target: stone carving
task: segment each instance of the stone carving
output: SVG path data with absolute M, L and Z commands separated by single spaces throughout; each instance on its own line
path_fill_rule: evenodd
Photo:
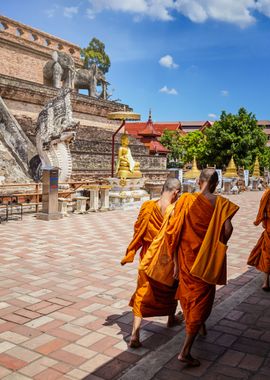
M 36 132 L 36 144 L 40 159 L 42 168 L 58 167 L 60 170 L 59 181 L 65 182 L 70 178 L 72 170 L 72 160 L 69 145 L 75 139 L 77 125 L 72 118 L 72 112 L 70 98 L 71 89 L 62 89 L 57 97 L 45 105 L 38 117 Z
M 77 69 L 75 73 L 74 84 L 74 88 L 78 90 L 83 89 L 87 89 L 88 91 L 88 95 L 94 97 L 99 97 L 99 94 L 97 92 L 97 85 L 100 84 L 102 85 L 102 98 L 106 98 L 107 100 L 107 83 L 104 75 L 101 71 L 97 66 L 96 64 L 92 64 L 89 69 Z
M 119 148 L 117 166 L 116 164 L 116 169 L 117 177 L 120 178 L 126 179 L 127 178 L 138 178 L 142 177 L 142 175 L 140 171 L 140 163 L 135 161 L 134 160 L 131 153 L 129 146 L 128 148 L 129 142 L 128 136 L 125 132 L 121 138 L 121 147 Z
M 48 61 L 45 65 L 43 69 L 43 73 L 45 80 L 56 88 L 66 87 L 67 88 L 73 88 L 74 79 L 75 73 L 75 66 L 73 58 L 68 54 L 64 52 L 54 51 L 52 54 L 52 59 Z

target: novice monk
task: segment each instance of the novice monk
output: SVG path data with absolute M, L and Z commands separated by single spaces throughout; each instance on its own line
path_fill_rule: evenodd
M 130 306 L 133 307 L 134 320 L 131 338 L 129 345 L 133 348 L 137 348 L 141 346 L 139 333 L 141 322 L 143 317 L 163 316 L 168 316 L 168 327 L 173 326 L 177 321 L 175 315 L 177 304 L 175 297 L 176 287 L 170 287 L 148 278 L 144 271 L 139 270 L 138 275 L 137 288 L 130 301 Z M 121 261 L 122 265 L 133 261 L 137 250 L 141 248 L 140 256 L 140 260 L 143 258 L 152 241 L 159 231 L 162 224 L 165 213 L 170 211 L 168 206 L 176 201 L 181 189 L 181 184 L 176 178 L 168 178 L 163 187 L 161 198 L 156 201 L 152 200 L 145 202 L 142 206 L 138 217 L 134 227 L 134 235 L 132 240 L 127 249 L 125 257 Z
M 233 228 L 230 220 L 239 208 L 225 198 L 213 194 L 218 183 L 218 173 L 213 169 L 204 169 L 201 173 L 199 180 L 200 193 L 185 194 L 177 201 L 173 216 L 170 220 L 166 233 L 168 251 L 172 256 L 175 252 L 178 260 L 179 278 L 179 285 L 175 297 L 180 300 L 186 324 L 186 337 L 178 358 L 182 362 L 186 363 L 191 366 L 199 366 L 200 362 L 191 356 L 191 348 L 197 333 L 206 334 L 205 323 L 211 312 L 215 295 L 215 284 L 226 284 L 226 244 L 232 234 Z
M 262 225 L 264 230 L 256 245 L 251 252 L 247 264 L 255 267 L 260 271 L 264 273 L 264 279 L 262 287 L 263 291 L 270 291 L 269 277 L 270 275 L 270 189 L 267 189 L 264 193 L 261 199 L 258 214 L 256 219 L 254 223 L 257 227 L 262 221 Z

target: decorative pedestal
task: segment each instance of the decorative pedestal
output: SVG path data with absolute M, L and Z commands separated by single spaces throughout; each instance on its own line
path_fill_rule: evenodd
M 226 194 L 231 194 L 232 183 L 233 179 L 229 178 L 223 178 L 223 193 Z
M 61 214 L 58 210 L 58 168 L 48 168 L 50 169 L 43 168 L 42 182 L 43 186 L 42 187 L 42 212 L 36 215 L 37 219 L 46 220 L 46 221 L 53 220 L 57 220 L 62 218 Z
M 67 217 L 68 217 L 68 203 L 72 200 L 65 198 L 58 198 L 58 210 L 62 216 Z
M 159 198 L 161 194 L 161 193 L 164 183 L 163 181 L 147 181 L 144 186 L 147 191 L 148 191 L 150 195 L 150 199 Z
M 138 208 L 143 202 L 150 199 L 150 197 L 146 190 L 143 189 L 145 179 L 141 178 L 135 179 L 125 179 L 125 180 L 118 178 L 109 178 L 110 185 L 111 189 L 109 193 L 109 200 L 110 208 L 113 209 L 119 208 L 126 209 Z
M 187 192 L 192 193 L 193 193 L 197 190 L 198 190 L 197 188 L 196 179 L 192 180 L 184 180 L 183 184 L 182 185 L 183 189 L 183 193 Z
M 75 197 L 72 199 L 76 201 L 76 211 L 75 209 L 74 213 L 79 214 L 85 214 L 87 212 L 86 209 L 86 203 L 88 199 L 88 197 L 85 197 L 81 196 L 79 197 Z
M 251 181 L 251 190 L 254 191 L 258 191 L 258 178 L 253 178 L 252 176 Z

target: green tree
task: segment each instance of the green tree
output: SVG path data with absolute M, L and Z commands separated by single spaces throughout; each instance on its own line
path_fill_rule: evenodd
M 165 146 L 170 150 L 169 159 L 184 164 L 192 161 L 192 160 L 195 155 L 197 159 L 200 166 L 204 165 L 204 161 L 206 145 L 205 137 L 202 132 L 196 131 L 189 133 L 185 135 L 181 135 L 178 131 L 173 131 L 165 130 L 161 138 L 161 143 Z
M 215 164 L 218 168 L 222 168 L 227 165 L 232 155 L 233 156 L 237 165 L 237 166 L 244 167 L 247 169 L 252 169 L 256 156 L 262 157 L 265 163 L 267 160 L 268 154 L 266 150 L 266 136 L 263 131 L 258 125 L 255 115 L 246 111 L 245 108 L 240 108 L 236 115 L 223 111 L 221 114 L 220 120 L 215 122 L 212 127 L 206 129 L 205 133 L 206 139 L 206 147 L 204 161 L 211 165 Z
M 161 137 L 160 141 L 166 148 L 170 150 L 169 156 L 169 160 L 171 160 L 175 162 L 178 162 L 181 157 L 181 151 L 179 145 L 179 139 L 180 135 L 178 131 L 164 130 L 164 131 Z
M 97 38 L 93 38 L 89 43 L 87 47 L 82 49 L 81 50 L 81 54 L 84 61 L 84 66 L 85 68 L 89 68 L 92 64 L 96 64 L 99 69 L 105 74 L 107 73 L 109 69 L 111 64 L 109 56 L 106 54 L 105 49 L 105 44 L 98 39 Z
M 198 164 L 201 168 L 205 165 L 206 147 L 206 139 L 204 135 L 201 131 L 194 131 L 192 132 L 191 132 L 186 135 L 180 137 L 179 142 L 179 143 L 181 147 L 182 155 L 182 159 L 184 163 L 187 163 L 192 161 L 195 155 Z

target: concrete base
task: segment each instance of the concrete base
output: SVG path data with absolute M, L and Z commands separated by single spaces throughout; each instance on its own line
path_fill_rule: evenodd
M 58 220 L 63 218 L 63 214 L 62 216 L 61 213 L 57 212 L 59 213 L 53 213 L 49 214 L 45 213 L 40 212 L 42 213 L 37 213 L 36 216 L 37 219 L 42 220 L 48 221 L 53 220 Z
M 137 208 L 145 201 L 150 199 L 150 195 L 148 194 L 146 190 L 142 189 L 144 183 L 144 179 L 127 179 L 124 184 L 121 179 L 117 178 L 109 178 L 112 188 L 109 193 L 110 209 L 130 209 Z

